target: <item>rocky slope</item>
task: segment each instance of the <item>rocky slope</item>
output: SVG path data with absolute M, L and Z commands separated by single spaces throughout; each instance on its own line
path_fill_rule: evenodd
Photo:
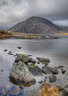
M 30 35 L 30 33 L 33 34 L 51 34 L 56 32 L 60 29 L 58 27 L 48 20 L 46 19 L 40 18 L 42 17 L 36 17 L 34 16 L 24 21 L 17 24 L 9 29 L 10 31 L 15 32 L 29 33 Z

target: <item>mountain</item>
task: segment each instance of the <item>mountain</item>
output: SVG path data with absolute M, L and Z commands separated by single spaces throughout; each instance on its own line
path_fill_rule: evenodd
M 50 21 L 46 19 L 40 17 L 36 17 L 34 16 L 24 21 L 17 24 L 9 29 L 10 31 L 15 32 L 29 33 L 34 34 L 51 34 L 57 32 L 59 29 L 60 28 L 55 25 Z

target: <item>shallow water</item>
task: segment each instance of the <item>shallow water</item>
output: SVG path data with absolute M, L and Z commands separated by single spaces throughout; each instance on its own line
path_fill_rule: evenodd
M 68 67 L 68 38 L 62 38 L 58 39 L 53 39 L 37 40 L 32 40 L 16 39 L 12 39 L 0 40 L 0 87 L 1 85 L 6 86 L 7 89 L 12 88 L 10 87 L 16 86 L 10 82 L 9 77 L 9 73 L 12 67 L 13 61 L 14 63 L 15 57 L 13 55 L 9 55 L 8 52 L 11 51 L 12 51 L 13 54 L 19 53 L 23 53 L 32 55 L 34 59 L 35 58 L 39 56 L 40 57 L 48 57 L 51 61 L 49 65 L 55 67 L 60 66 L 58 65 L 62 65 L 64 66 L 66 70 L 66 74 L 64 75 L 60 73 L 57 77 L 59 79 L 60 77 L 61 81 L 60 83 L 68 83 L 68 69 L 67 71 Z M 23 93 L 21 94 L 25 94 L 22 96 L 37 96 L 35 95 L 37 91 L 38 93 L 38 89 L 40 85 L 40 84 L 36 83 L 36 84 L 31 86 L 31 87 L 24 88 L 24 93 L 22 89 L 22 91 Z M 42 76 L 44 77 L 36 77 L 37 82 L 41 79 L 45 77 L 47 75 Z M 16 47 L 21 46 L 22 48 L 23 49 L 19 49 Z M 8 49 L 8 51 L 4 52 L 4 49 Z M 17 95 L 20 96 L 22 95 Z

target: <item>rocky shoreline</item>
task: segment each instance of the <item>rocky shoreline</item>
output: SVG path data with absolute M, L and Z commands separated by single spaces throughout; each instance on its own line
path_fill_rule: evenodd
M 65 71 L 64 66 L 59 66 L 54 68 L 49 66 L 50 60 L 49 58 L 36 57 L 36 59 L 34 59 L 30 56 L 23 54 L 18 54 L 13 65 L 10 73 L 10 77 L 11 81 L 14 80 L 17 84 L 22 86 L 23 85 L 32 85 L 36 83 L 35 75 L 36 76 L 42 76 L 42 74 L 45 74 L 45 77 L 46 75 L 47 74 L 50 74 L 48 78 L 49 78 L 49 80 L 50 84 L 48 83 L 50 85 L 52 86 L 52 84 L 56 86 L 58 87 L 56 88 L 59 88 L 60 93 L 64 95 L 60 95 L 63 96 L 67 96 L 68 92 L 68 86 L 61 87 L 63 86 L 61 85 L 56 85 L 53 83 L 57 81 L 57 74 L 59 74 L 59 69 L 63 75 L 64 73 L 65 75 L 66 69 Z M 46 83 L 46 78 L 47 78 L 46 76 L 44 80 L 38 81 L 39 84 L 43 84 Z M 42 67 L 41 68 L 37 65 L 42 64 Z M 25 70 L 25 74 L 24 71 L 23 70 Z
M 4 52 L 8 52 L 8 55 L 11 55 L 15 57 L 15 60 L 13 64 L 12 68 L 10 72 L 10 76 L 9 76 L 11 83 L 12 83 L 17 86 L 20 86 L 18 87 L 22 90 L 24 89 L 24 86 L 33 86 L 37 83 L 42 86 L 45 84 L 48 84 L 48 86 L 56 86 L 59 90 L 60 95 L 58 96 L 67 96 L 68 94 L 68 85 L 66 84 L 64 85 L 60 83 L 55 83 L 58 82 L 56 81 L 61 82 L 61 79 L 57 78 L 57 75 L 61 73 L 61 74 L 65 75 L 66 73 L 65 67 L 63 66 L 58 66 L 52 67 L 48 64 L 52 61 L 48 58 L 43 57 L 39 57 L 33 58 L 32 55 L 22 54 L 16 54 L 14 55 L 10 50 L 9 52 L 6 48 L 4 51 Z M 1 87 L 0 85 L 0 95 L 3 96 L 10 96 L 10 95 L 7 95 L 12 93 L 11 92 L 11 91 L 13 92 L 11 89 L 13 88 L 8 89 L 10 90 L 7 94 L 7 92 L 7 91 L 5 87 Z M 20 91 L 19 89 L 15 89 L 15 91 L 14 90 L 15 93 L 16 94 L 16 92 L 15 92 L 17 90 L 18 90 L 18 93 L 17 93 L 18 95 L 15 95 L 14 96 L 21 96 L 19 94 L 23 94 L 22 91 Z M 41 80 L 38 80 L 37 82 L 36 77 L 40 76 L 44 76 L 43 75 L 43 73 L 45 77 L 44 79 L 41 77 Z M 16 47 L 20 50 L 22 47 L 20 46 Z M 40 66 L 41 64 L 41 68 Z M 16 88 L 15 86 L 14 88 Z M 12 96 L 13 96 L 13 95 L 11 95 Z

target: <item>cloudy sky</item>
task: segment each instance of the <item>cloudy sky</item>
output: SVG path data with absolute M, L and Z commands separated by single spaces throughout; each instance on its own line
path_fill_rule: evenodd
M 46 18 L 50 20 L 54 23 L 60 25 L 68 26 L 68 0 L 0 0 L 0 25 L 12 25 L 24 20 L 32 16 L 37 16 Z

